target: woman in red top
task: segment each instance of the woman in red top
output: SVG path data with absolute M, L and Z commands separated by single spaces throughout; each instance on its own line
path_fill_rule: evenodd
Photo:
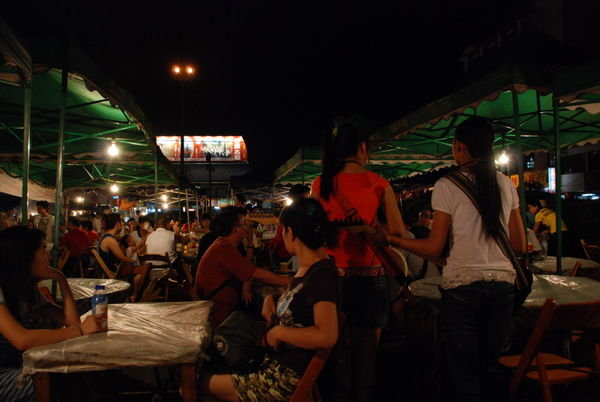
M 375 387 L 375 357 L 382 328 L 385 324 L 389 301 L 387 277 L 381 263 L 368 246 L 363 235 L 341 230 L 338 239 L 338 247 L 329 251 L 334 256 L 339 273 L 343 281 L 343 310 L 348 317 L 343 344 L 348 347 L 342 360 L 350 366 L 337 367 L 335 391 L 339 399 L 373 400 Z M 388 181 L 376 174 L 365 169 L 364 165 L 368 159 L 368 132 L 352 124 L 344 124 L 335 128 L 323 146 L 322 165 L 322 175 L 316 178 L 312 186 L 311 196 L 319 200 L 328 214 L 330 220 L 353 218 L 360 218 L 365 224 L 374 226 L 378 224 L 377 219 L 378 210 L 382 211 L 387 223 L 389 232 L 405 238 L 406 230 L 393 191 Z

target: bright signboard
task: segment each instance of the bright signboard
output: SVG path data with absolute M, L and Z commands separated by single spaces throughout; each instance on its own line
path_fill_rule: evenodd
M 246 145 L 242 136 L 184 136 L 184 162 L 206 162 L 206 154 L 210 153 L 212 162 L 243 162 L 248 160 Z M 157 142 L 164 156 L 171 161 L 176 162 L 180 161 L 181 142 L 181 137 L 177 136 L 157 136 Z

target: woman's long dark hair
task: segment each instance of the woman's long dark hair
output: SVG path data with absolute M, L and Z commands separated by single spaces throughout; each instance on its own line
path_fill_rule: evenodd
M 298 238 L 308 247 L 313 250 L 325 246 L 329 248 L 335 248 L 337 244 L 337 230 L 335 225 L 328 220 L 327 214 L 320 203 L 317 200 L 309 198 L 301 198 L 296 200 L 290 205 L 285 207 L 280 214 L 280 221 L 283 227 L 292 229 L 294 236 Z
M 475 176 L 475 183 L 478 193 L 481 210 L 482 221 L 487 235 L 495 239 L 499 235 L 501 226 L 500 217 L 502 206 L 500 192 L 497 179 L 497 171 L 494 160 L 492 151 L 494 139 L 494 132 L 492 127 L 485 119 L 478 117 L 471 117 L 460 124 L 457 128 L 455 134 L 455 139 L 465 144 L 471 155 L 477 161 L 467 167 Z
M 325 136 L 322 147 L 322 171 L 320 189 L 320 197 L 328 201 L 330 197 L 335 191 L 334 186 L 334 178 L 344 167 L 346 158 L 356 155 L 361 143 L 366 143 L 368 149 L 369 147 L 367 130 L 354 123 L 341 123 Z
M 18 319 L 21 313 L 20 306 L 24 304 L 33 304 L 35 299 L 37 288 L 37 280 L 32 273 L 32 267 L 36 252 L 42 245 L 42 241 L 45 236 L 41 230 L 37 229 L 30 229 L 24 226 L 14 226 L 0 232 L 0 288 L 2 289 L 7 306 L 13 315 Z

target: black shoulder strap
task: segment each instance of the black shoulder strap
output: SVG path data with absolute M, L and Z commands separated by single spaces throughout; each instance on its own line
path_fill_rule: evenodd
M 520 267 L 518 259 L 510 244 L 508 236 L 503 226 L 500 226 L 499 231 L 499 236 L 495 238 L 498 245 L 505 256 L 509 259 L 517 274 L 517 278 L 514 285 L 519 289 L 527 287 L 529 281 L 524 275 Z M 482 211 L 477 190 L 473 182 L 458 171 L 456 171 L 445 176 L 460 189 L 470 199 L 480 215 Z
M 226 287 L 230 285 L 235 281 L 233 280 L 235 279 L 231 278 L 222 283 L 216 288 L 207 295 L 205 297 L 206 299 L 210 299 Z

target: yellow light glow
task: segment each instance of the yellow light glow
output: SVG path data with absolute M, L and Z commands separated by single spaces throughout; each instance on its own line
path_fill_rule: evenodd
M 496 162 L 500 165 L 505 165 L 509 163 L 509 157 L 504 150 Z
M 194 68 L 191 66 L 187 66 L 186 69 L 187 74 L 190 75 L 194 73 Z
M 75 199 L 76 202 L 78 203 L 82 203 L 84 202 L 84 198 L 80 196 L 77 196 Z
M 168 198 L 166 194 L 162 194 L 164 195 L 160 195 L 162 196 L 160 197 L 163 202 L 165 202 L 169 199 Z
M 163 203 L 162 206 L 162 208 L 165 210 L 169 208 L 167 207 L 169 207 L 167 203 Z
M 181 72 L 181 68 L 177 65 L 173 66 L 173 70 L 172 68 L 173 73 L 178 74 L 182 73 Z
M 284 200 L 286 206 L 288 206 L 292 204 L 293 202 L 294 201 L 290 198 L 288 197 L 285 197 Z
M 118 185 L 114 184 L 110 186 L 110 190 L 112 193 L 116 193 L 120 190 L 119 189 Z
M 119 149 L 116 144 L 115 141 L 112 141 L 110 146 L 108 147 L 107 152 L 109 156 L 114 157 L 118 155 L 119 153 Z

